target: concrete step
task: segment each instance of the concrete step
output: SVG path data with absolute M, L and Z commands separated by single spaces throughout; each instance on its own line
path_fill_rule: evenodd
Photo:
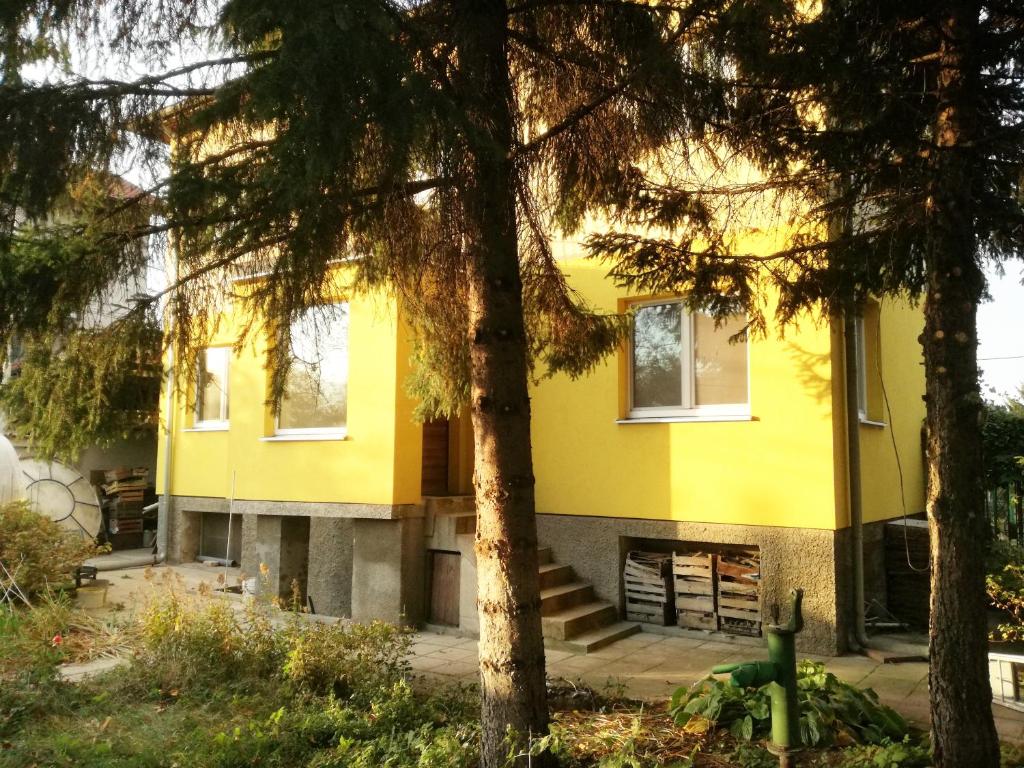
M 451 515 L 458 516 L 466 516 L 475 515 L 475 495 L 451 495 L 447 496 L 422 496 L 422 502 L 427 513 L 439 516 Z
M 545 638 L 545 647 L 555 650 L 561 650 L 584 654 L 599 650 L 619 640 L 642 631 L 639 623 L 619 621 L 580 634 L 567 640 L 559 640 L 552 638 Z
M 555 614 L 560 611 L 594 601 L 594 594 L 592 584 L 575 581 L 540 590 L 542 616 Z
M 551 564 L 553 561 L 553 552 L 551 547 L 538 547 L 538 561 L 539 565 Z
M 616 608 L 610 603 L 602 601 L 593 601 L 562 610 L 555 614 L 547 616 L 542 616 L 542 628 L 544 636 L 555 640 L 569 640 L 586 632 L 614 622 L 617 617 Z
M 575 574 L 572 566 L 555 563 L 549 563 L 539 566 L 539 576 L 540 588 L 542 590 L 571 582 L 575 579 Z

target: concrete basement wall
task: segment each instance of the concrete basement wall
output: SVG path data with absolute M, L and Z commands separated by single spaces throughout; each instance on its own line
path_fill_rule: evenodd
M 314 517 L 310 519 L 308 593 L 317 614 L 340 617 L 350 617 L 352 612 L 353 544 L 353 520 Z
M 760 549 L 762 569 L 762 596 L 765 618 L 770 617 L 772 604 L 787 606 L 790 588 L 803 587 L 805 591 L 803 606 L 805 628 L 798 636 L 798 650 L 833 656 L 845 650 L 845 637 L 841 631 L 844 622 L 840 616 L 839 564 L 841 560 L 836 532 L 831 530 L 619 519 L 565 515 L 540 514 L 537 519 L 541 546 L 552 546 L 555 561 L 572 565 L 582 580 L 591 582 L 600 598 L 614 602 L 622 611 L 621 574 L 625 556 L 625 538 L 666 540 L 684 542 L 755 546 Z M 789 617 L 783 612 L 783 621 Z

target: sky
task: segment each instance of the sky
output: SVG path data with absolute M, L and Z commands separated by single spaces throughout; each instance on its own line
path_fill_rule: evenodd
M 980 306 L 978 313 L 979 341 L 979 364 L 982 370 L 983 390 L 988 399 L 999 401 L 1003 395 L 1016 393 L 1024 383 L 1024 284 L 1024 261 L 1016 260 L 1005 265 L 1005 275 L 999 276 L 990 271 L 989 275 L 991 299 Z

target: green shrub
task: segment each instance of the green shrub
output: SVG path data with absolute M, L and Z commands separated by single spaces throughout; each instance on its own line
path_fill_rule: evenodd
M 194 764 L 218 768 L 246 768 L 253 765 L 284 768 L 299 765 L 322 768 L 469 768 L 479 763 L 479 729 L 475 719 L 452 723 L 445 715 L 448 704 L 444 697 L 417 698 L 404 681 L 379 690 L 372 701 L 361 707 L 352 706 L 333 697 L 287 703 L 268 717 L 213 734 L 199 733 L 187 750 Z
M 186 690 L 192 691 L 211 690 L 225 684 L 243 684 L 254 677 L 265 677 L 277 671 L 283 657 L 283 636 L 274 629 L 267 617 L 255 609 L 240 617 L 229 602 L 185 594 L 173 583 L 167 589 L 148 601 L 139 615 L 139 646 L 136 652 L 135 665 L 152 687 L 167 695 Z
M 383 688 L 390 688 L 407 674 L 409 667 L 407 659 L 411 642 L 411 634 L 408 630 L 378 621 L 366 625 L 360 624 L 343 625 L 309 624 L 300 619 L 288 633 L 286 658 L 281 670 L 286 679 L 301 689 L 314 694 L 334 693 L 341 696 L 362 695 Z
M 899 714 L 879 702 L 876 694 L 870 689 L 859 689 L 826 672 L 823 665 L 808 661 L 801 661 L 797 673 L 801 741 L 808 746 L 825 746 L 850 743 L 883 744 L 889 741 L 903 741 L 910 728 Z M 764 738 L 770 734 L 770 701 L 767 685 L 757 689 L 741 689 L 721 680 L 709 678 L 688 689 L 680 688 L 673 695 L 670 710 L 675 722 L 693 732 L 703 732 L 714 727 L 728 728 L 732 735 L 742 741 Z
M 990 634 L 992 639 L 998 641 L 1019 641 L 1024 639 L 1024 565 L 1007 564 L 997 571 L 989 573 L 986 577 L 986 589 L 991 606 L 1002 612 L 1002 619 L 998 625 Z
M 184 593 L 177 585 L 169 582 L 168 588 L 149 601 L 139 616 L 141 645 L 137 653 L 137 667 L 163 693 L 210 690 L 224 684 L 236 687 L 273 678 L 292 687 L 297 692 L 314 695 L 334 694 L 338 698 L 368 701 L 379 689 L 389 689 L 407 674 L 410 631 L 380 622 L 369 624 L 325 624 L 309 621 L 299 614 L 284 614 L 264 602 L 250 600 L 239 611 L 232 603 Z
M 49 586 L 55 586 L 70 579 L 75 569 L 87 559 L 105 550 L 94 543 L 66 530 L 49 518 L 34 511 L 26 502 L 16 501 L 0 505 L 0 561 L 15 578 L 20 589 L 29 596 L 41 593 Z

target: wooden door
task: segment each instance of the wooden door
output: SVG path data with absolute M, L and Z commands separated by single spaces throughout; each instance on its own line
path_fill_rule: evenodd
M 448 477 L 449 473 L 449 422 L 445 419 L 440 419 L 423 423 L 423 449 L 421 491 L 422 495 L 429 496 L 447 495 L 449 491 Z
M 460 554 L 451 552 L 431 551 L 431 593 L 429 617 L 430 623 L 440 625 L 459 626 L 460 560 Z

